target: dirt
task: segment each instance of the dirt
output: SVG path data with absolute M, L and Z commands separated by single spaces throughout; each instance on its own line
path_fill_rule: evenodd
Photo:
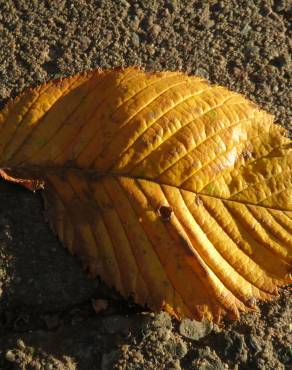
M 155 314 L 122 299 L 97 280 L 89 280 L 76 259 L 65 250 L 51 232 L 43 217 L 43 206 L 40 196 L 13 185 L 0 182 L 0 369 L 74 369 L 78 370 L 137 369 L 290 369 L 292 361 L 291 293 L 284 289 L 278 301 L 261 305 L 261 312 L 245 315 L 238 322 L 225 322 L 220 327 L 188 320 L 179 323 L 164 313 Z M 242 93 L 276 116 L 276 120 L 291 130 L 291 51 L 292 43 L 290 26 L 292 11 L 290 0 L 267 1 L 180 1 L 176 0 L 156 1 L 105 1 L 90 0 L 62 1 L 0 0 L 0 107 L 3 107 L 8 98 L 16 95 L 26 87 L 39 84 L 50 79 L 97 67 L 108 68 L 116 66 L 139 65 L 148 70 L 181 70 L 207 78 L 211 81 Z M 106 302 L 104 311 L 96 313 L 101 302 Z M 92 305 L 93 299 L 99 299 L 98 304 Z

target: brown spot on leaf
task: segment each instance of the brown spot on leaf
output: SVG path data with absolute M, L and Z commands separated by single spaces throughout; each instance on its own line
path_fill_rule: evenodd
M 198 207 L 199 206 L 203 205 L 203 201 L 201 197 L 199 195 L 195 195 L 195 203 Z
M 173 211 L 172 207 L 168 206 L 160 205 L 158 209 L 158 213 L 162 220 L 165 221 L 169 221 L 173 212 Z

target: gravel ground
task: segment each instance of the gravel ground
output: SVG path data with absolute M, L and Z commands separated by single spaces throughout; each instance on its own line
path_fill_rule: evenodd
M 78 261 L 67 253 L 50 231 L 43 218 L 41 196 L 0 181 L 0 369 L 74 369 L 78 370 L 145 369 L 292 369 L 291 307 L 289 290 L 284 290 L 279 301 L 262 305 L 260 313 L 243 315 L 241 320 L 234 323 L 226 322 L 220 327 L 188 320 L 178 323 L 165 313 L 155 314 L 145 312 L 131 302 L 125 302 L 114 292 L 109 290 L 98 280 L 90 281 L 80 267 Z M 290 0 L 237 0 L 232 1 L 204 0 L 129 1 L 99 0 L 0 0 L 0 108 L 4 105 L 8 97 L 16 95 L 26 87 L 39 84 L 50 79 L 97 67 L 108 68 L 116 66 L 139 65 L 149 70 L 181 70 L 198 75 L 242 93 L 276 116 L 277 122 L 284 125 L 291 131 L 291 54 L 292 40 L 289 28 L 292 12 Z M 106 300 L 108 308 L 96 316 L 92 303 L 93 299 Z

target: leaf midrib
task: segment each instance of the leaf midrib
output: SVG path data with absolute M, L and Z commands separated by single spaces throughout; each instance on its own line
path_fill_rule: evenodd
M 80 173 L 87 178 L 87 176 L 93 179 L 98 179 L 104 177 L 109 176 L 117 178 L 121 177 L 136 180 L 143 180 L 155 183 L 159 185 L 172 187 L 189 192 L 198 196 L 206 197 L 232 203 L 241 204 L 248 206 L 256 206 L 262 208 L 274 210 L 278 211 L 291 212 L 291 210 L 274 207 L 272 207 L 246 201 L 230 199 L 214 195 L 207 194 L 205 193 L 197 192 L 182 188 L 182 187 L 158 181 L 158 180 L 140 176 L 132 176 L 128 174 L 124 174 L 112 172 L 99 172 L 94 169 L 89 169 L 74 167 L 69 167 L 65 166 L 61 167 L 49 167 L 41 168 L 36 166 L 24 167 L 17 166 L 8 168 L 2 168 L 0 167 L 4 172 L 8 171 L 9 175 L 13 177 L 13 171 L 19 171 L 18 174 L 21 175 L 22 172 L 29 175 L 22 176 L 15 176 L 16 179 L 38 180 L 40 181 L 44 180 L 46 175 L 42 175 L 43 171 L 53 173 L 54 175 L 58 175 L 63 176 L 65 170 Z

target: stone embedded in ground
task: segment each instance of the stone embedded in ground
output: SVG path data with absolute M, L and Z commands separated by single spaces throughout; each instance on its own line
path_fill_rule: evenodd
M 216 352 L 211 350 L 210 347 L 207 346 L 203 348 L 199 348 L 194 351 L 195 359 L 192 363 L 192 369 L 201 370 L 222 370 L 226 369 L 225 365 L 223 363 L 216 353 Z
M 248 357 L 248 353 L 247 344 L 246 346 L 244 335 L 238 333 L 234 331 L 228 331 L 228 332 L 224 334 L 222 340 L 223 354 L 226 358 L 227 359 L 231 359 L 234 361 L 244 363 L 247 361 Z
M 189 339 L 196 340 L 198 340 L 204 337 L 212 331 L 213 327 L 213 323 L 207 320 L 204 320 L 200 322 L 195 320 L 185 319 L 183 319 L 180 324 L 179 329 L 180 334 Z

